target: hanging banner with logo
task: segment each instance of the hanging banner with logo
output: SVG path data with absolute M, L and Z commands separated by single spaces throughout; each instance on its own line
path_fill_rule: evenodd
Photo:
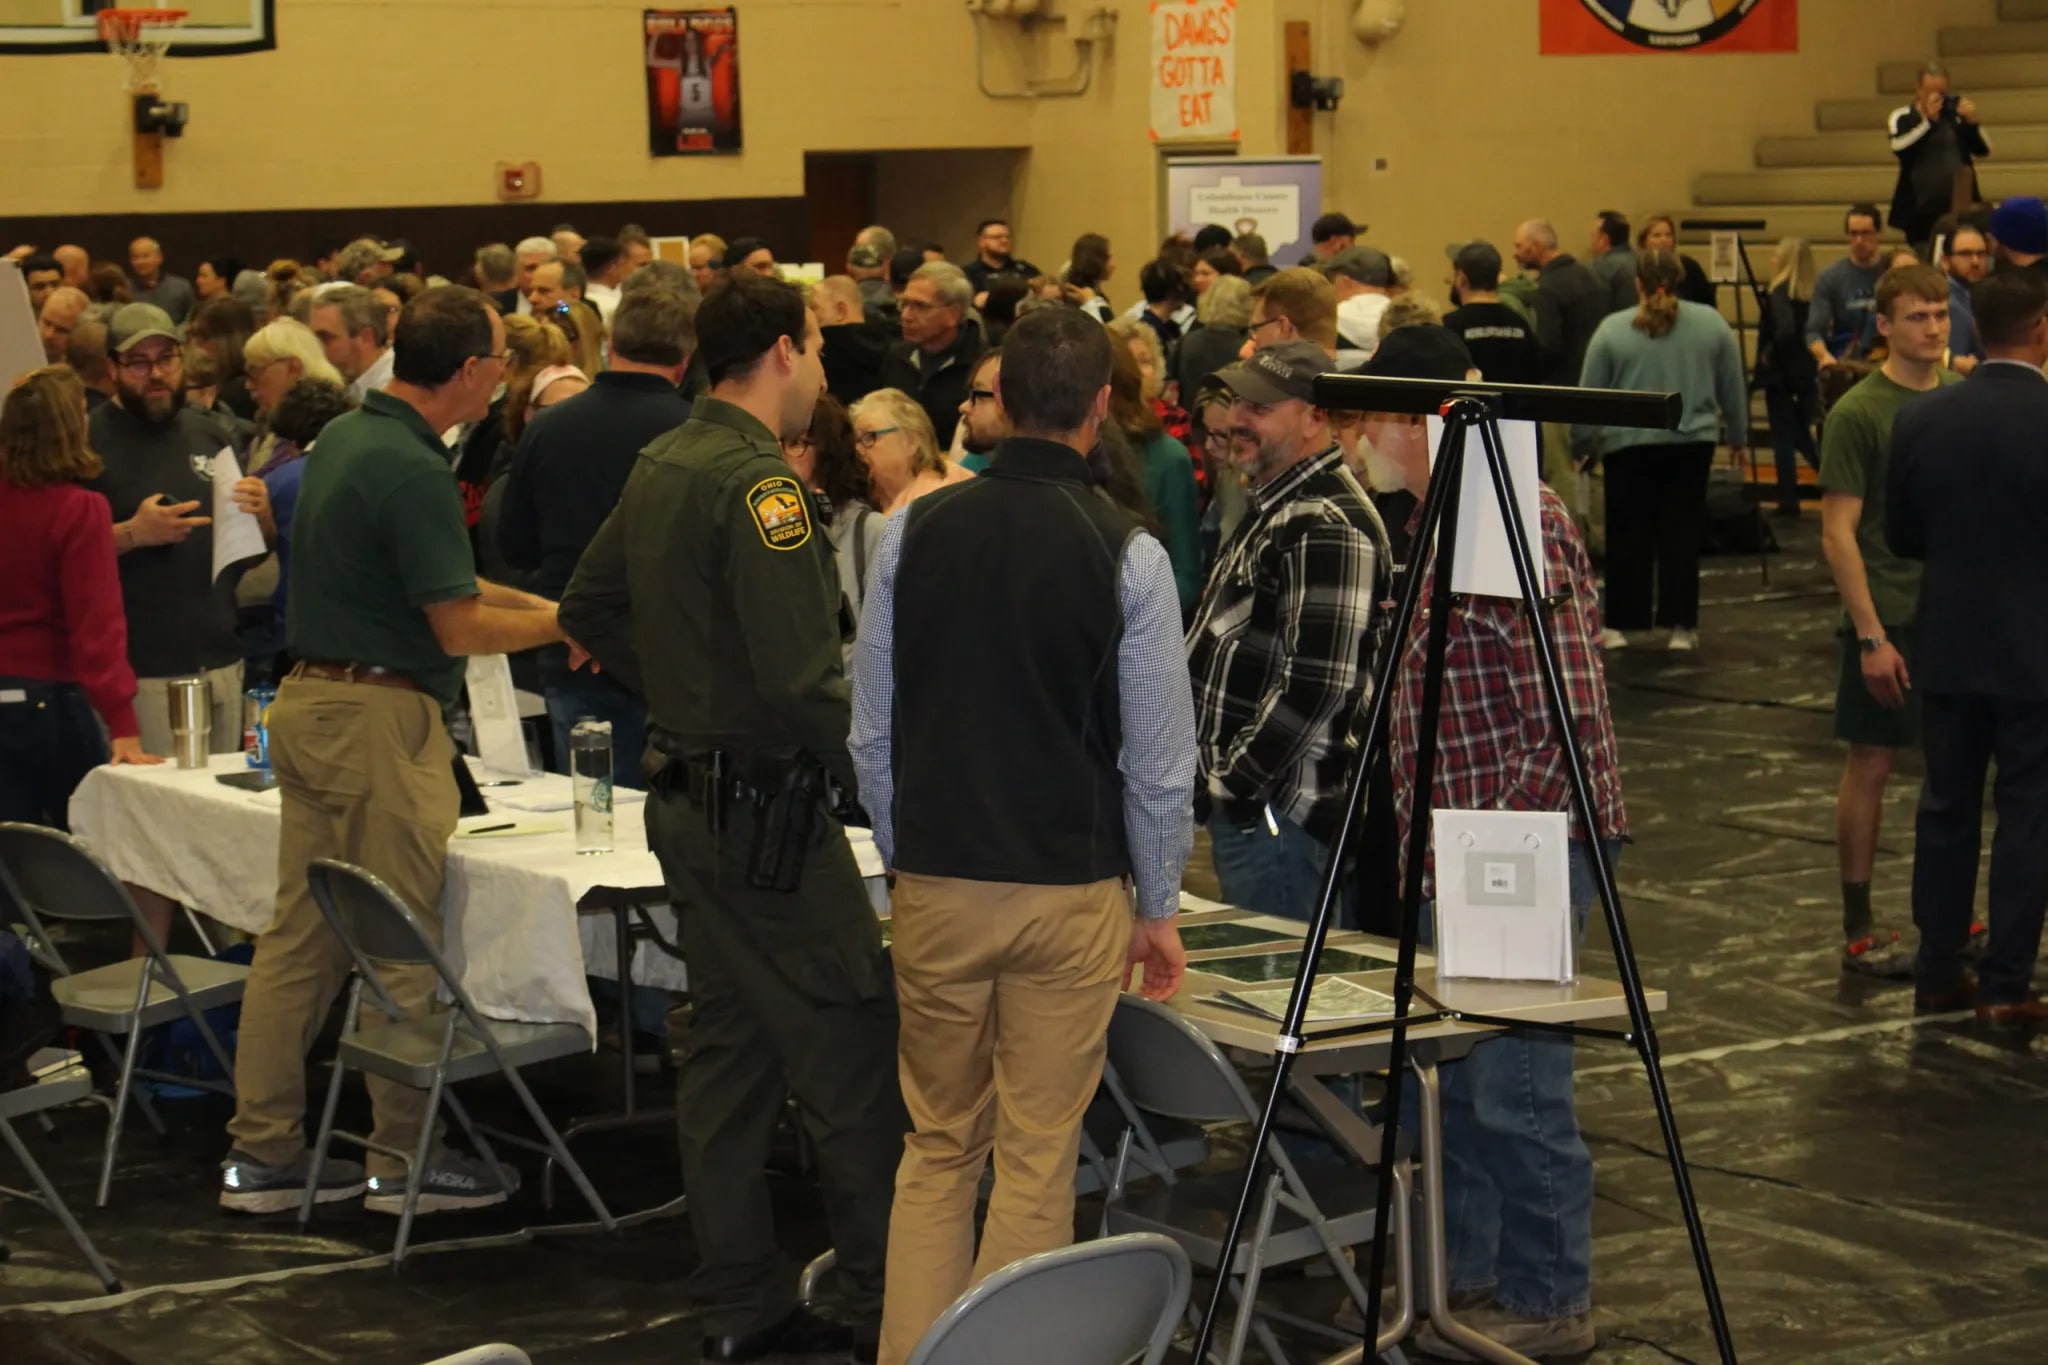
M 1235 31 L 1238 18 L 1236 0 L 1150 0 L 1149 19 L 1151 33 L 1150 134 L 1154 141 L 1236 141 L 1240 137 L 1235 106 Z
M 1540 52 L 1545 55 L 1636 54 L 1660 52 L 1747 53 L 1798 51 L 1798 0 L 1541 0 Z
M 731 9 L 694 11 L 643 11 L 650 154 L 660 156 L 736 153 L 741 149 L 740 100 L 738 76 L 736 17 Z

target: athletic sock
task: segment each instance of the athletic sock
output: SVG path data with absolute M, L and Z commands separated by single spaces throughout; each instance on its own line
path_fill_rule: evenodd
M 1846 941 L 1853 942 L 1865 936 L 1873 925 L 1870 882 L 1846 882 L 1842 883 L 1844 933 Z

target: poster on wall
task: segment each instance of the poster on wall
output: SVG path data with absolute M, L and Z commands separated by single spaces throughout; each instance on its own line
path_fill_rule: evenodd
M 1664 52 L 1741 53 L 1798 51 L 1798 0 L 1541 0 L 1540 52 L 1545 55 L 1632 54 Z
M 1236 141 L 1240 137 L 1235 106 L 1236 71 L 1235 60 L 1236 0 L 1150 0 L 1148 19 L 1151 37 L 1150 134 L 1154 141 Z
M 670 156 L 737 153 L 741 148 L 736 16 L 731 9 L 677 11 L 651 10 L 643 12 L 650 151 L 653 156 Z
M 1167 160 L 1165 218 L 1172 230 L 1192 235 L 1201 227 L 1212 223 L 1224 226 L 1236 235 L 1254 231 L 1263 237 L 1274 261 L 1289 261 L 1309 248 L 1311 224 L 1322 211 L 1321 158 L 1311 156 L 1248 159 L 1233 157 L 1181 157 Z

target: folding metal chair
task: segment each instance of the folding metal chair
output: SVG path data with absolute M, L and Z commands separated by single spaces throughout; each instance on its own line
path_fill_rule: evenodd
M 1010 1362 L 1057 1362 L 1061 1365 L 1122 1365 L 1135 1359 L 1149 1365 L 1162 1363 L 1189 1297 L 1192 1275 L 1187 1255 L 1170 1237 L 1148 1234 L 1133 1234 L 1076 1245 L 1026 1258 L 995 1272 L 952 1304 L 921 1338 L 906 1365 L 1006 1365 Z
M 50 990 L 67 1025 L 96 1033 L 120 1066 L 96 1196 L 97 1207 L 107 1204 L 113 1166 L 131 1094 L 160 1135 L 163 1125 L 133 1085 L 136 1076 L 233 1095 L 233 1062 L 205 1018 L 205 1011 L 242 1000 L 249 967 L 167 952 L 123 885 L 83 843 L 67 833 L 37 825 L 0 822 L 0 880 L 26 919 L 35 955 L 57 974 Z M 45 919 L 127 920 L 146 949 L 144 956 L 81 972 L 71 972 L 41 922 Z M 136 1065 L 143 1031 L 181 1017 L 191 1020 L 227 1080 L 219 1081 L 153 1071 Z M 124 1035 L 125 1047 L 116 1054 L 110 1037 Z
M 31 1194 L 0 1187 L 0 1191 L 40 1205 L 55 1215 L 108 1293 L 120 1293 L 122 1287 L 14 1127 L 11 1120 L 93 1097 L 91 1077 L 80 1065 L 71 1065 L 40 1077 L 25 1087 L 0 1093 L 0 1135 L 28 1173 L 40 1194 Z
M 1238 1310 L 1224 1362 L 1240 1362 L 1250 1332 L 1276 1365 L 1288 1361 L 1269 1325 L 1275 1321 L 1346 1344 L 1356 1339 L 1331 1325 L 1257 1306 L 1260 1277 L 1267 1268 L 1324 1256 L 1363 1313 L 1368 1294 L 1343 1250 L 1370 1240 L 1375 1224 L 1378 1173 L 1355 1162 L 1294 1163 L 1275 1134 L 1267 1151 L 1277 1170 L 1267 1180 L 1253 1230 L 1224 1268 L 1222 1242 L 1242 1184 L 1242 1171 L 1231 1170 L 1157 1183 L 1134 1194 L 1125 1188 L 1133 1140 L 1127 1135 L 1120 1147 L 1115 1178 L 1106 1200 L 1105 1225 L 1111 1233 L 1154 1232 L 1174 1239 L 1197 1265 L 1229 1275 Z M 1109 1057 L 1131 1102 L 1142 1112 L 1190 1122 L 1257 1123 L 1261 1108 L 1218 1047 L 1173 1008 L 1133 995 L 1120 997 L 1109 1031 Z M 1405 1153 L 1390 1174 L 1396 1185 L 1393 1206 L 1398 1318 L 1377 1337 L 1376 1352 L 1389 1351 L 1406 1336 L 1414 1321 L 1410 1221 L 1410 1163 Z
M 1114 1175 L 1112 1158 L 1106 1153 L 1116 1150 L 1127 1134 L 1132 1139 L 1128 1161 L 1144 1173 L 1172 1183 L 1178 1171 L 1202 1164 L 1209 1156 L 1207 1133 L 1197 1125 L 1141 1114 L 1124 1094 L 1112 1065 L 1105 1064 L 1101 1085 L 1083 1117 L 1076 1181 L 1076 1195 L 1089 1196 L 1109 1189 Z M 824 1276 L 836 1267 L 836 1252 L 829 1248 L 809 1262 L 799 1276 L 798 1298 L 808 1304 L 819 1296 Z M 984 1172 L 978 1197 L 985 1200 L 993 1184 L 993 1169 Z
M 404 1261 L 441 1106 L 445 1104 L 501 1178 L 511 1181 L 485 1135 L 552 1157 L 567 1172 L 608 1233 L 617 1231 L 614 1219 L 528 1088 L 518 1068 L 592 1050 L 590 1033 L 574 1024 L 536 1024 L 491 1020 L 480 1013 L 415 914 L 387 884 L 359 866 L 322 858 L 308 867 L 309 887 L 324 918 L 351 956 L 354 971 L 344 1024 L 300 1209 L 299 1224 L 309 1224 L 329 1142 L 335 1138 L 402 1160 L 407 1168 L 406 1189 L 393 1256 L 395 1271 Z M 416 1151 L 409 1153 L 377 1144 L 368 1137 L 333 1129 L 344 1074 L 352 1069 L 429 1092 Z M 504 1075 L 544 1139 L 541 1144 L 475 1123 L 447 1086 L 494 1073 Z M 451 1007 L 408 1018 L 396 1005 L 375 972 L 373 962 L 432 966 Z M 390 1022 L 367 1030 L 359 1023 L 365 985 Z
M 449 1356 L 438 1358 L 426 1365 L 531 1365 L 530 1357 L 518 1347 L 500 1342 L 475 1347 Z
M 1076 1194 L 1091 1195 L 1108 1189 L 1113 1177 L 1113 1159 L 1104 1152 L 1115 1152 L 1127 1132 L 1131 1139 L 1129 1162 L 1145 1175 L 1156 1177 L 1171 1185 L 1176 1179 L 1176 1172 L 1200 1165 L 1208 1159 L 1210 1150 L 1207 1133 L 1199 1125 L 1142 1113 L 1130 1102 L 1113 1065 L 1106 1062 L 1098 1093 L 1084 1114 L 1081 1149 L 1082 1166 L 1077 1175 Z

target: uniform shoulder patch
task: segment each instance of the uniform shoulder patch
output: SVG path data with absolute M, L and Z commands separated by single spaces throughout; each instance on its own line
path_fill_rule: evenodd
M 779 475 L 764 479 L 754 485 L 745 496 L 746 506 L 766 546 L 772 550 L 787 551 L 797 549 L 809 542 L 813 533 L 810 497 L 796 480 L 789 476 Z

